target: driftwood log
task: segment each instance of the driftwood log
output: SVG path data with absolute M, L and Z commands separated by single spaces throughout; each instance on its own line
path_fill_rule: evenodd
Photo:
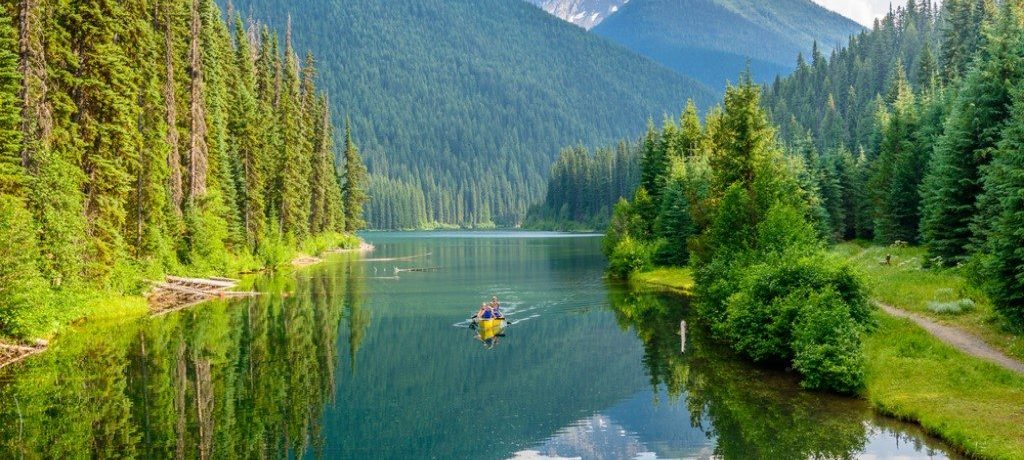
M 193 278 L 173 276 L 167 276 L 163 282 L 152 282 L 153 287 L 147 296 L 152 314 L 162 314 L 187 308 L 212 299 L 224 298 L 251 297 L 259 294 L 255 292 L 231 291 L 238 284 L 238 280 L 220 277 L 202 278 Z

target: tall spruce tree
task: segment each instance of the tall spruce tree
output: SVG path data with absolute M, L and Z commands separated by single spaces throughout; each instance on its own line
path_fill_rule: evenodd
M 368 198 L 366 192 L 367 172 L 352 136 L 350 121 L 346 118 L 345 127 L 345 147 L 343 155 L 344 159 L 342 189 L 342 202 L 344 210 L 344 219 L 346 231 L 352 232 L 366 227 L 363 218 L 363 207 Z
M 988 212 L 992 220 L 982 251 L 983 269 L 986 289 L 998 311 L 1018 327 L 1024 327 L 1024 85 L 1016 84 L 1016 96 L 1012 111 L 1012 118 L 986 175 L 984 185 L 986 200 L 994 209 Z
M 902 66 L 898 64 L 891 88 L 892 110 L 883 123 L 882 139 L 874 175 L 869 184 L 875 195 L 875 237 L 877 241 L 888 244 L 895 241 L 916 242 L 918 238 L 919 209 L 919 196 L 917 191 L 920 184 L 922 167 L 925 163 L 914 141 L 918 127 L 916 99 Z
M 929 248 L 930 254 L 950 264 L 960 262 L 967 258 L 974 236 L 972 225 L 977 214 L 977 201 L 982 189 L 981 171 L 990 161 L 997 142 L 1010 114 L 1011 95 L 1007 82 L 1014 82 L 1024 78 L 1024 9 L 1020 0 L 1007 0 L 1003 5 L 996 23 L 986 32 L 986 45 L 980 53 L 978 64 L 968 75 L 947 120 L 944 134 L 937 144 L 934 159 L 931 163 L 922 193 L 924 197 L 922 228 L 923 239 Z

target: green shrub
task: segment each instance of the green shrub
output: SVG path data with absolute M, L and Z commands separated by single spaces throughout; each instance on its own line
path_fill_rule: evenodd
M 640 242 L 627 234 L 616 246 L 612 252 L 609 262 L 609 272 L 611 276 L 619 278 L 627 278 L 631 273 L 643 271 L 653 268 L 653 254 L 655 249 L 653 244 Z
M 269 225 L 265 237 L 261 240 L 257 250 L 257 254 L 263 266 L 268 268 L 273 269 L 288 262 L 292 251 L 279 230 L 275 224 Z
M 860 336 L 862 328 L 850 314 L 851 309 L 842 296 L 828 287 L 821 291 L 812 293 L 805 298 L 793 329 L 793 367 L 803 375 L 801 384 L 807 388 L 817 390 L 829 390 L 844 393 L 854 393 L 863 387 L 865 375 L 865 360 Z
M 4 194 L 0 194 L 0 333 L 17 337 L 26 337 L 44 329 L 49 321 L 47 296 L 48 290 L 36 266 L 38 254 L 32 218 L 20 199 Z
M 934 301 L 928 302 L 927 306 L 928 310 L 938 314 L 958 314 L 975 310 L 976 305 L 973 300 L 967 298 L 951 301 Z
M 782 256 L 751 264 L 738 263 L 722 266 L 719 260 L 704 268 L 718 271 L 721 275 L 701 291 L 715 299 L 728 295 L 722 306 L 716 306 L 705 298 L 701 301 L 704 317 L 708 319 L 716 335 L 728 341 L 737 352 L 757 362 L 792 363 L 804 376 L 808 387 L 846 392 L 853 391 L 862 379 L 863 365 L 856 359 L 860 351 L 860 332 L 869 327 L 872 309 L 866 294 L 866 289 L 848 264 L 818 253 L 803 257 L 791 251 Z M 836 343 L 829 342 L 828 328 L 834 329 Z M 850 337 L 846 330 L 855 332 Z
M 355 235 L 343 233 L 328 232 L 317 236 L 311 237 L 304 241 L 300 249 L 303 253 L 320 256 L 328 251 L 338 249 L 355 249 L 359 247 L 361 241 Z

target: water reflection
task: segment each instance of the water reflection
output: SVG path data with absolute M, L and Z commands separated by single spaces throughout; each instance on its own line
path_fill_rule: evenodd
M 842 458 L 865 455 L 922 457 L 942 447 L 907 425 L 874 416 L 864 402 L 803 392 L 787 374 L 753 368 L 731 357 L 694 327 L 687 336 L 687 354 L 680 354 L 678 326 L 688 310 L 679 299 L 605 286 L 601 278 L 602 259 L 598 239 L 542 238 L 429 238 L 376 235 L 378 261 L 337 260 L 293 274 L 262 278 L 254 289 L 267 294 L 235 303 L 216 303 L 132 324 L 91 324 L 58 340 L 50 351 L 0 373 L 0 458 L 136 457 L 141 458 L 505 458 L 516 457 L 649 458 Z M 503 330 L 468 329 L 466 299 L 488 298 L 499 295 L 509 324 Z M 435 273 L 402 273 L 400 279 L 378 279 L 381 272 L 418 264 L 445 267 Z M 430 253 L 430 259 L 395 262 L 393 258 Z
M 285 457 L 322 452 L 325 442 L 321 413 L 335 395 L 339 324 L 345 316 L 349 320 L 352 363 L 371 316 L 361 309 L 361 289 L 350 264 L 335 264 L 325 267 L 320 276 L 301 281 L 285 275 L 261 279 L 257 288 L 266 294 L 241 304 L 216 303 L 135 324 L 88 328 L 65 337 L 51 351 L 17 369 L 16 379 L 0 384 L 0 458 L 38 457 L 51 458 L 114 457 L 181 458 Z
M 612 408 L 608 413 L 627 419 L 661 418 L 659 423 L 632 427 L 640 440 L 660 457 L 675 457 L 764 458 L 850 458 L 858 457 L 950 458 L 942 445 L 912 426 L 876 416 L 862 400 L 801 391 L 793 375 L 751 366 L 731 355 L 726 348 L 709 337 L 706 330 L 689 317 L 685 299 L 654 293 L 611 289 L 610 302 L 620 326 L 634 331 L 644 346 L 643 362 L 648 372 L 654 405 L 684 405 L 686 414 L 663 410 L 661 416 L 636 417 L 645 405 L 625 410 Z M 712 452 L 694 444 L 692 439 L 672 439 L 683 431 L 681 414 L 689 426 L 699 430 L 715 442 Z M 681 352 L 680 323 L 688 319 L 685 353 Z

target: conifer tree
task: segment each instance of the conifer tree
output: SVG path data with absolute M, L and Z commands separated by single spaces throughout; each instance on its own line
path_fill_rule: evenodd
M 663 195 L 661 208 L 655 224 L 655 232 L 663 241 L 657 256 L 659 263 L 675 266 L 685 266 L 689 260 L 688 240 L 696 234 L 696 228 L 692 217 L 689 203 L 685 188 L 686 184 L 682 178 L 676 175 L 669 180 Z
M 1019 92 L 1022 85 L 1018 82 L 1018 92 L 1012 110 L 1013 117 L 1005 134 L 999 145 L 999 149 L 985 177 L 984 187 L 987 200 L 996 208 L 990 212 L 993 221 L 982 249 L 985 255 L 982 259 L 986 290 L 992 299 L 996 309 L 1018 327 L 1024 327 L 1024 93 Z
M 344 210 L 344 221 L 346 231 L 351 232 L 364 228 L 365 224 L 363 217 L 363 207 L 368 198 L 365 189 L 367 182 L 367 172 L 353 139 L 351 131 L 351 124 L 346 118 L 345 129 L 345 149 L 343 155 L 345 160 L 342 187 L 342 202 Z
M 0 193 L 23 198 L 26 197 L 30 179 L 23 156 L 22 112 L 20 96 L 22 92 L 22 76 L 19 72 L 19 59 L 14 27 L 10 18 L 5 15 L 0 15 Z
M 85 178 L 85 212 L 89 237 L 87 273 L 88 278 L 103 282 L 117 262 L 125 258 L 124 226 L 126 222 L 126 205 L 132 181 L 129 169 L 136 167 L 139 143 L 139 131 L 130 128 L 137 122 L 140 110 L 136 103 L 138 87 L 125 41 L 119 38 L 126 35 L 126 26 L 131 20 L 121 4 L 97 0 L 78 4 L 68 29 L 71 33 L 71 42 L 85 62 L 78 74 L 72 97 L 77 108 L 77 129 L 83 149 L 81 163 Z
M 191 0 L 190 16 L 189 53 L 189 114 L 190 126 L 188 140 L 188 189 L 187 200 L 190 208 L 195 208 L 196 201 L 206 196 L 207 182 L 208 156 L 206 114 L 204 95 L 204 89 L 202 37 L 202 27 L 203 19 L 200 13 L 200 0 Z
M 266 192 L 265 162 L 266 156 L 264 149 L 262 107 L 257 99 L 256 74 L 254 54 L 241 19 L 239 16 L 235 22 L 235 52 L 234 61 L 238 74 L 237 80 L 231 86 L 230 122 L 228 127 L 237 164 L 239 206 L 241 210 L 241 218 L 246 240 L 251 247 L 255 247 L 264 234 L 266 222 L 266 206 L 264 196 Z
M 880 150 L 874 174 L 869 184 L 875 195 L 875 239 L 886 244 L 896 241 L 917 242 L 919 213 L 919 196 L 917 192 L 925 160 L 917 149 L 914 140 L 918 128 L 915 97 L 901 65 L 898 65 L 892 86 L 893 109 L 884 122 Z
M 289 31 L 286 37 L 284 66 L 278 106 L 281 146 L 281 158 L 278 185 L 281 191 L 280 214 L 282 227 L 286 233 L 300 242 L 309 235 L 309 216 L 310 204 L 309 199 L 310 156 L 303 118 L 300 70 L 297 57 L 293 48 Z
M 1004 3 L 995 25 L 986 34 L 986 47 L 980 52 L 979 63 L 968 75 L 947 120 L 944 135 L 939 139 L 922 193 L 924 197 L 922 225 L 923 237 L 931 255 L 951 264 L 966 260 L 973 237 L 972 226 L 978 211 L 977 201 L 982 189 L 981 171 L 991 160 L 992 153 L 1009 116 L 1011 97 L 1007 82 L 1014 82 L 1024 78 L 1024 8 L 1019 0 L 1009 0 Z

